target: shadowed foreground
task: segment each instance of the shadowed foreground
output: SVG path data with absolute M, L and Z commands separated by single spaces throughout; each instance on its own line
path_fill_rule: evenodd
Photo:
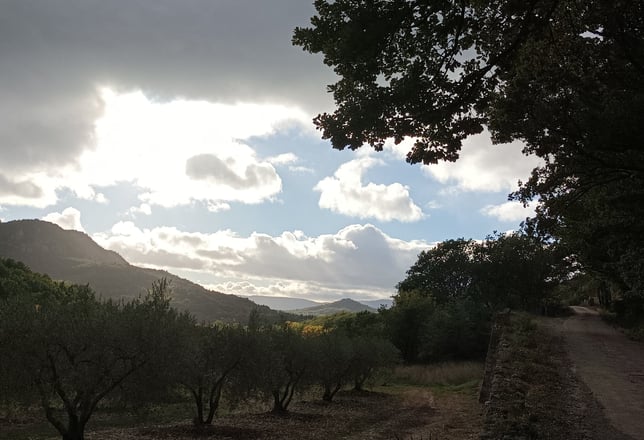
M 197 428 L 185 422 L 166 425 L 89 430 L 86 434 L 86 440 L 174 439 L 179 440 L 201 438 L 217 440 L 229 439 L 242 440 L 311 440 L 344 439 L 349 440 L 376 439 L 421 439 L 462 440 L 477 439 L 481 428 L 480 408 L 476 399 L 475 386 L 449 390 L 440 389 L 434 390 L 424 387 L 391 386 L 382 388 L 383 392 L 340 392 L 332 403 L 324 403 L 318 400 L 293 402 L 291 413 L 281 416 L 263 412 L 251 414 L 243 413 L 224 415 L 216 419 L 213 427 Z M 30 438 L 26 432 L 9 434 L 0 424 L 0 438 Z M 40 438 L 54 439 L 58 437 L 44 437 Z

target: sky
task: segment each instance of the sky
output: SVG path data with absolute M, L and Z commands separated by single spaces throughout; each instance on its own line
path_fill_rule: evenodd
M 310 0 L 0 0 L 0 220 L 41 219 L 84 232 L 102 246 L 117 252 L 132 264 L 168 270 L 219 292 L 241 295 L 288 296 L 322 301 L 389 298 L 419 254 L 443 240 L 462 237 L 480 239 L 493 232 L 512 230 L 534 212 L 506 198 L 539 162 L 536 158 L 522 156 L 520 143 L 492 145 L 487 133 L 466 139 L 459 161 L 429 166 L 407 164 L 404 159 L 412 140 L 395 145 L 390 141 L 381 153 L 366 146 L 354 152 L 333 150 L 311 123 L 317 113 L 333 111 L 333 101 L 326 88 L 336 77 L 320 58 L 290 44 L 294 27 L 307 25 L 315 11 Z

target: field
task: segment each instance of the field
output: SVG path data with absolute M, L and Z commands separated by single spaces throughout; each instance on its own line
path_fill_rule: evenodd
M 200 438 L 217 439 L 262 440 L 285 439 L 301 440 L 346 439 L 464 440 L 478 438 L 481 428 L 481 411 L 477 400 L 478 386 L 483 367 L 481 363 L 450 363 L 430 366 L 400 367 L 383 382 L 369 390 L 361 392 L 341 391 L 331 403 L 324 403 L 315 395 L 299 396 L 293 403 L 288 414 L 281 416 L 268 413 L 265 408 L 244 406 L 219 416 L 211 427 L 197 428 L 190 423 L 190 406 L 167 405 L 137 416 L 100 411 L 90 423 L 86 436 L 88 440 L 167 439 L 179 440 Z M 58 439 L 53 430 L 34 415 L 17 417 L 15 412 L 9 421 L 5 413 L 0 422 L 0 439 L 25 440 Z

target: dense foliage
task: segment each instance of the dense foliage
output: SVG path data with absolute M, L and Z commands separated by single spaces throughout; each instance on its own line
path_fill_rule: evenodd
M 457 160 L 464 138 L 489 128 L 495 142 L 524 141 L 524 152 L 543 158 L 543 165 L 535 168 L 512 197 L 523 202 L 539 201 L 536 217 L 526 227 L 560 243 L 585 272 L 612 285 L 635 315 L 644 316 L 644 233 L 642 219 L 644 204 L 644 127 L 640 121 L 644 110 L 644 3 L 640 0 L 427 1 L 417 0 L 316 0 L 312 27 L 295 29 L 293 42 L 309 52 L 321 53 L 340 79 L 329 87 L 338 106 L 333 114 L 320 114 L 314 121 L 336 148 L 358 148 L 367 143 L 380 150 L 387 139 L 415 138 L 415 143 L 407 158 L 410 163 Z
M 521 233 L 491 235 L 481 242 L 462 239 L 448 240 L 431 249 L 421 252 L 416 263 L 407 271 L 407 277 L 398 284 L 398 291 L 392 308 L 383 312 L 391 340 L 400 350 L 404 359 L 409 362 L 434 360 L 448 358 L 472 358 L 484 356 L 486 351 L 490 322 L 495 313 L 504 309 L 525 310 L 535 312 L 546 312 L 551 303 L 556 302 L 553 298 L 554 288 L 560 283 L 567 268 L 559 257 L 557 247 L 543 243 L 540 239 Z

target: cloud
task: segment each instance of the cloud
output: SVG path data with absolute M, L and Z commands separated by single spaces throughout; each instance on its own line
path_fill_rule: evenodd
M 291 294 L 299 285 L 300 292 L 330 297 L 359 293 L 364 297 L 380 297 L 392 294 L 395 285 L 404 278 L 406 271 L 416 259 L 419 252 L 430 247 L 425 241 L 405 241 L 391 237 L 372 225 L 351 225 L 335 233 L 309 237 L 300 231 L 286 231 L 278 236 L 256 233 L 243 237 L 227 230 L 210 233 L 185 232 L 173 227 L 161 227 L 150 229 L 141 229 L 132 222 L 119 222 L 109 231 L 93 235 L 94 239 L 104 247 L 118 252 L 133 264 L 165 269 L 178 273 L 185 272 L 205 285 L 214 286 L 227 293 L 248 294 L 254 292 Z M 384 266 L 388 270 L 373 270 Z
M 43 196 L 43 190 L 37 185 L 30 181 L 14 181 L 1 174 L 0 175 L 0 196 L 12 195 L 20 198 L 31 199 L 37 199 Z
M 104 195 L 96 192 L 95 187 L 106 187 L 127 181 L 139 188 L 142 204 L 170 207 L 189 204 L 195 201 L 203 201 L 213 212 L 229 209 L 228 202 L 257 203 L 273 199 L 282 189 L 282 182 L 272 163 L 289 163 L 296 160 L 295 154 L 287 154 L 267 159 L 260 158 L 253 149 L 244 143 L 245 139 L 273 134 L 288 122 L 288 130 L 309 123 L 307 117 L 299 109 L 278 105 L 242 104 L 229 105 L 198 101 L 177 100 L 165 103 L 155 102 L 139 91 L 121 94 L 103 88 L 104 114 L 95 122 L 94 147 L 81 153 L 73 165 L 49 168 L 46 173 L 33 174 L 29 180 L 20 180 L 0 175 L 0 201 L 6 204 L 18 204 L 43 207 L 56 202 L 56 191 L 67 188 L 81 198 L 102 203 L 108 202 Z
M 235 190 L 260 189 L 265 186 L 271 186 L 276 185 L 278 190 L 281 186 L 281 181 L 272 165 L 267 162 L 261 163 L 237 164 L 234 158 L 228 158 L 224 160 L 212 154 L 200 154 L 189 158 L 186 162 L 186 173 L 191 179 L 207 181 L 212 184 Z M 240 168 L 238 172 L 235 168 Z
M 62 211 L 62 213 L 57 212 L 53 212 L 46 215 L 41 219 L 49 222 L 56 224 L 64 229 L 82 231 L 80 232 L 85 232 L 81 222 L 81 215 L 80 211 L 72 207 L 68 207 Z
M 136 216 L 138 214 L 142 214 L 148 216 L 152 215 L 152 210 L 150 205 L 146 203 L 143 203 L 138 206 L 132 207 L 126 212 L 132 216 Z
M 168 207 L 188 204 L 194 201 L 203 201 L 212 206 L 221 207 L 223 202 L 258 203 L 270 199 L 281 191 L 281 180 L 272 164 L 267 160 L 258 157 L 253 149 L 242 141 L 251 137 L 272 134 L 287 120 L 301 125 L 307 119 L 298 109 L 275 105 L 241 104 L 229 105 L 200 101 L 179 100 L 168 103 L 156 103 L 140 92 L 119 95 L 107 90 L 104 94 L 107 103 L 105 116 L 97 122 L 97 151 L 86 153 L 81 161 L 83 173 L 98 185 L 109 185 L 121 181 L 131 181 L 144 190 L 141 199 L 148 204 Z
M 268 162 L 274 165 L 292 164 L 297 162 L 298 161 L 298 157 L 293 153 L 285 153 L 272 157 L 268 158 L 267 161 Z
M 486 216 L 493 217 L 499 220 L 508 222 L 525 220 L 527 217 L 531 217 L 535 215 L 536 202 L 531 203 L 525 208 L 520 202 L 510 201 L 499 205 L 489 205 L 481 209 L 480 212 Z
M 319 182 L 313 189 L 320 192 L 319 206 L 345 215 L 361 218 L 373 218 L 383 221 L 399 220 L 405 222 L 417 221 L 423 218 L 422 210 L 411 199 L 408 188 L 397 182 L 389 185 L 370 183 L 363 185 L 362 180 L 364 174 L 369 168 L 385 163 L 380 160 L 366 156 L 351 161 L 341 165 L 332 177 L 328 177 Z
M 43 208 L 52 204 L 57 200 L 56 193 L 56 186 L 52 178 L 43 173 L 32 173 L 14 176 L 10 176 L 3 174 L 1 169 L 4 163 L 0 161 L 0 203 L 11 206 L 22 205 Z M 14 170 L 9 174 L 14 174 Z
M 330 109 L 332 101 L 324 86 L 335 79 L 330 69 L 320 68 L 320 59 L 290 45 L 293 27 L 307 24 L 314 11 L 312 2 L 238 0 L 233 2 L 202 0 L 144 2 L 127 0 L 55 0 L 44 2 L 37 0 L 11 0 L 2 4 L 3 24 L 0 28 L 3 60 L 0 66 L 0 116 L 3 122 L 0 128 L 1 161 L 0 173 L 13 182 L 20 182 L 36 174 L 47 175 L 48 197 L 38 198 L 38 207 L 51 202 L 57 188 L 66 188 L 65 176 L 84 165 L 79 163 L 85 154 L 97 149 L 96 122 L 107 112 L 101 87 L 111 88 L 118 95 L 139 89 L 155 103 L 201 100 L 225 105 L 230 108 L 241 102 L 276 105 L 303 110 L 309 126 L 313 114 Z M 2 198 L 3 203 L 33 205 L 36 199 L 21 197 L 15 191 L 10 198 Z M 134 117 L 133 124 L 141 123 L 141 117 Z M 217 119 L 210 119 L 216 132 Z M 124 156 L 122 162 L 137 158 Z M 244 119 L 238 119 L 237 126 L 243 124 Z
M 179 3 L 172 0 L 158 0 L 153 3 L 118 0 L 107 2 L 79 0 L 56 0 L 44 4 L 37 0 L 10 1 L 3 5 L 4 24 L 0 34 L 6 46 L 3 68 L 11 68 L 16 84 L 43 84 L 38 92 L 46 88 L 68 92 L 99 82 L 114 84 L 119 88 L 131 89 L 146 83 L 158 96 L 167 98 L 200 96 L 212 100 L 232 102 L 237 100 L 265 102 L 310 102 L 316 110 L 329 101 L 323 86 L 332 80 L 331 71 L 320 68 L 320 60 L 290 45 L 292 30 L 299 25 L 306 25 L 314 11 L 311 2 L 241 0 L 233 2 L 215 2 L 208 0 L 191 0 Z M 37 72 L 46 72 L 46 78 Z M 66 112 L 59 119 L 64 121 Z
M 464 141 L 460 157 L 455 163 L 445 162 L 433 165 L 423 166 L 425 172 L 442 183 L 451 185 L 452 189 L 460 191 L 479 191 L 492 192 L 505 191 L 509 192 L 517 189 L 517 182 L 528 178 L 533 168 L 541 164 L 541 160 L 534 156 L 524 156 L 521 152 L 523 145 L 519 142 L 514 142 L 510 144 L 492 145 L 489 134 L 486 132 L 479 135 L 470 137 Z

